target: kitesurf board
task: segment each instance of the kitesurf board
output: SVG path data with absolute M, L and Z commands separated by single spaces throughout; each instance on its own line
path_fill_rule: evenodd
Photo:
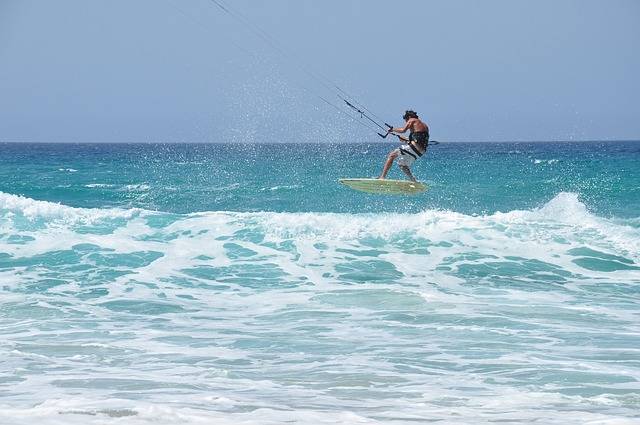
M 364 192 L 380 194 L 414 194 L 426 191 L 428 187 L 420 183 L 415 183 L 410 181 L 400 180 L 393 180 L 369 178 L 346 178 L 344 179 L 339 179 L 339 182 L 355 190 Z

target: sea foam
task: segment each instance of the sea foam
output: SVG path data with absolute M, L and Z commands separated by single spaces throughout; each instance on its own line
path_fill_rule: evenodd
M 633 223 L 600 217 L 590 212 L 576 194 L 562 192 L 538 208 L 477 215 L 434 209 L 413 213 L 304 213 L 215 211 L 186 214 L 144 210 L 79 208 L 0 193 L 0 273 L 3 307 L 0 316 L 4 371 L 1 375 L 0 422 L 57 424 L 148 423 L 348 423 L 410 424 L 420 420 L 465 423 L 516 422 L 567 423 L 567 411 L 574 423 L 605 422 L 627 425 L 639 407 L 637 387 L 640 382 L 638 308 L 638 229 Z

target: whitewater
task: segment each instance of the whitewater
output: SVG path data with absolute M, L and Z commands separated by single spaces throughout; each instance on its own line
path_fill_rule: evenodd
M 360 194 L 336 183 L 338 178 L 375 175 L 392 145 L 302 146 L 271 145 L 250 147 L 239 165 L 234 148 L 223 145 L 109 145 L 1 144 L 0 189 L 0 424 L 283 424 L 539 423 L 550 424 L 636 424 L 640 418 L 640 175 L 640 143 L 634 142 L 572 144 L 456 144 L 434 148 L 411 168 L 431 188 L 425 194 L 403 197 Z M 307 156 L 307 161 L 292 160 L 292 154 Z

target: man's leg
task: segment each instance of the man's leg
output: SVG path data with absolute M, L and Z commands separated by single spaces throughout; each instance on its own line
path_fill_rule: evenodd
M 398 150 L 393 150 L 389 155 L 385 163 L 380 179 L 385 179 L 388 172 L 394 160 L 398 155 Z
M 400 165 L 401 170 L 402 169 L 412 182 L 418 183 L 417 181 L 412 175 L 408 166 Z

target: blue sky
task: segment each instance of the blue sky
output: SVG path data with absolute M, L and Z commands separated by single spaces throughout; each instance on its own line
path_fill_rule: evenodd
M 267 142 L 271 141 L 358 142 L 380 140 L 366 120 L 350 118 L 342 100 L 310 74 L 318 74 L 349 94 L 384 121 L 399 127 L 404 110 L 412 108 L 430 125 L 433 138 L 443 141 L 640 140 L 640 2 L 635 0 L 407 0 L 400 2 L 388 0 L 217 0 L 267 34 L 261 37 L 211 0 L 0 0 L 0 141 L 115 142 Z M 277 41 L 287 57 L 265 42 L 267 35 Z

